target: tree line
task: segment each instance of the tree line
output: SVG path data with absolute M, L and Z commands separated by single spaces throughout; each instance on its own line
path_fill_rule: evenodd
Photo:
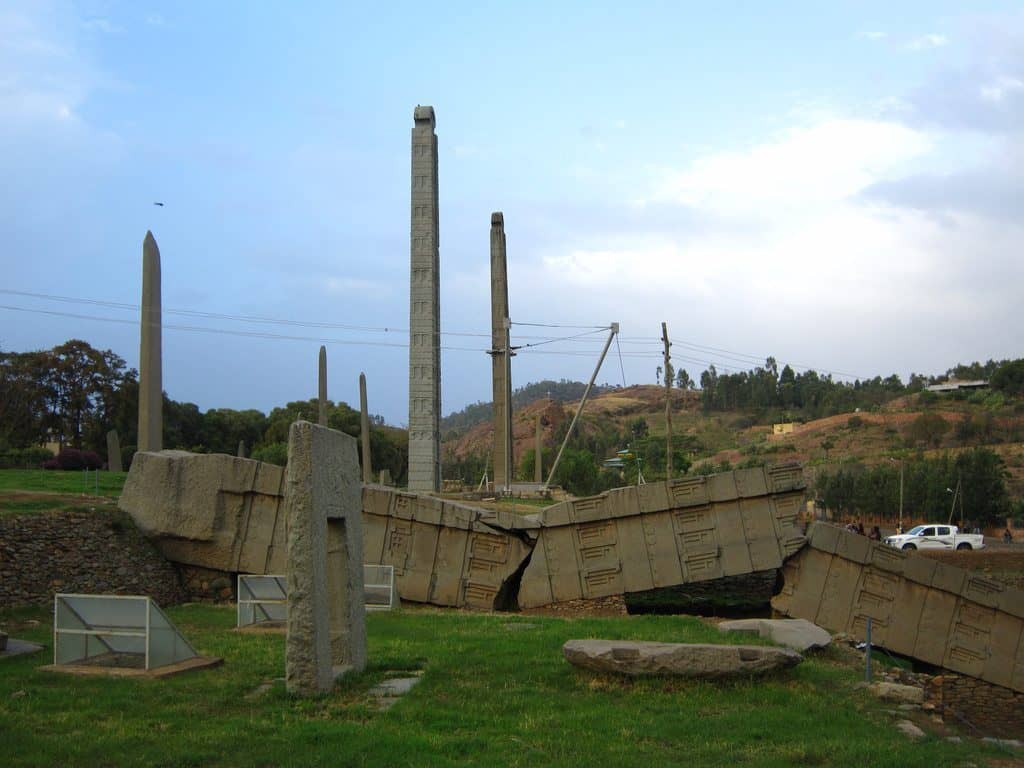
M 1006 517 L 1024 514 L 1020 504 L 1012 505 L 1005 485 L 1008 473 L 1002 458 L 989 448 L 980 447 L 963 451 L 955 456 L 947 454 L 932 459 L 919 455 L 903 460 L 903 518 L 905 527 L 912 523 L 945 521 L 953 514 L 954 522 L 959 521 L 961 507 L 966 520 L 978 525 L 1002 525 Z M 813 483 L 817 504 L 841 516 L 897 520 L 900 506 L 900 463 L 895 460 L 870 466 L 857 463 L 844 465 L 834 471 L 822 470 Z
M 43 457 L 40 447 L 50 443 L 106 456 L 106 433 L 115 428 L 120 438 L 124 466 L 128 466 L 137 444 L 138 374 L 111 350 L 96 350 L 85 341 L 72 339 L 52 349 L 20 353 L 0 351 L 0 466 L 36 466 Z M 241 440 L 253 458 L 280 464 L 286 460 L 288 427 L 296 419 L 317 420 L 317 399 L 290 402 L 265 414 L 259 410 L 218 408 L 203 411 L 194 403 L 176 401 L 163 394 L 163 447 L 202 453 L 235 453 Z M 371 416 L 371 458 L 375 472 L 387 467 L 394 482 L 402 483 L 407 470 L 408 441 L 406 431 L 384 426 L 381 416 Z M 328 402 L 328 425 L 355 437 L 360 437 L 360 413 L 343 402 Z
M 719 373 L 712 364 L 700 376 L 701 402 L 705 411 L 761 410 L 772 411 L 781 418 L 788 416 L 812 419 L 861 409 L 866 410 L 882 405 L 900 396 L 919 392 L 925 387 L 952 377 L 963 380 L 987 379 L 992 389 L 1014 397 L 1024 392 L 1024 359 L 996 361 L 955 366 L 942 375 L 927 376 L 913 372 L 905 384 L 897 374 L 849 382 L 834 380 L 831 374 L 820 374 L 813 369 L 798 373 L 787 364 L 780 371 L 774 357 L 768 357 L 764 366 L 733 373 Z

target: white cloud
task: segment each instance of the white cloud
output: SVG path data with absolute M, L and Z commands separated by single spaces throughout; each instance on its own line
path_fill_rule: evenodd
M 944 146 L 938 137 L 886 120 L 821 116 L 814 122 L 803 121 L 752 147 L 705 152 L 681 169 L 663 170 L 651 179 L 650 200 L 675 205 L 680 215 L 708 222 L 708 226 L 681 227 L 676 231 L 601 230 L 548 247 L 532 280 L 529 301 L 540 307 L 563 304 L 565 294 L 585 295 L 588 317 L 613 317 L 629 325 L 631 334 L 652 332 L 652 315 L 684 329 L 683 336 L 719 346 L 776 353 L 788 345 L 795 360 L 871 375 L 884 371 L 941 368 L 960 356 L 994 354 L 992 323 L 1014 323 L 1016 299 L 1010 287 L 1024 277 L 1024 264 L 1015 267 L 1024 235 L 970 211 L 950 211 L 940 215 L 863 194 L 866 189 L 951 160 L 934 156 Z M 933 329 L 956 326 L 956 349 L 952 334 L 937 339 Z
M 731 150 L 698 157 L 686 170 L 665 172 L 654 197 L 727 215 L 777 214 L 780 209 L 818 208 L 850 197 L 930 150 L 931 142 L 926 135 L 895 122 L 826 117 L 813 124 L 790 128 L 770 141 L 742 150 Z
M 949 42 L 948 38 L 943 34 L 930 33 L 921 36 L 910 41 L 906 46 L 908 50 L 915 51 L 922 51 L 946 46 Z
M 8 129 L 28 125 L 67 123 L 73 119 L 100 79 L 88 60 L 79 49 L 75 37 L 75 25 L 65 16 L 44 5 L 25 5 L 25 11 L 12 7 L 0 9 L 0 122 Z M 97 28 L 102 19 L 84 23 Z
M 1010 95 L 1014 95 L 1024 90 L 1024 81 L 1013 77 L 1000 76 L 996 78 L 990 83 L 981 87 L 979 92 L 981 97 L 984 101 L 996 104 L 1002 103 Z
M 873 42 L 881 41 L 887 38 L 888 34 L 882 31 L 868 31 L 860 34 L 860 37 L 864 38 Z

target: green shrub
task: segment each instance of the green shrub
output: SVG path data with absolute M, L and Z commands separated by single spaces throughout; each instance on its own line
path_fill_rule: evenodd
M 54 458 L 54 454 L 48 449 L 41 447 L 33 446 L 27 448 L 17 449 L 13 448 L 0 452 L 0 469 L 38 469 L 45 462 Z
M 255 449 L 252 453 L 252 459 L 281 466 L 285 466 L 287 462 L 287 444 L 283 442 L 275 442 Z

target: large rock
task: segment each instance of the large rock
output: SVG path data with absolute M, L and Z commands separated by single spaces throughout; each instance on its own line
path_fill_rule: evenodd
M 601 672 L 609 672 L 632 676 L 655 675 L 667 675 L 701 679 L 717 679 L 765 674 L 794 666 L 802 660 L 802 655 L 787 649 L 762 646 L 743 646 L 587 639 L 567 641 L 563 647 L 563 655 L 573 665 Z
M 905 704 L 922 704 L 924 700 L 924 690 L 916 686 L 905 685 L 882 681 L 871 684 L 868 688 L 875 696 L 884 701 Z
M 280 467 L 224 454 L 196 454 L 171 450 L 156 452 L 139 452 L 135 456 L 118 505 L 130 514 L 141 531 L 154 542 L 163 555 L 174 562 L 226 571 L 254 573 L 282 573 L 285 566 L 284 516 L 282 507 L 284 470 Z
M 779 645 L 802 652 L 813 649 L 827 647 L 831 642 L 831 635 L 827 631 L 804 619 L 787 619 L 781 620 L 759 619 L 749 619 L 721 622 L 718 626 L 719 632 L 752 632 Z

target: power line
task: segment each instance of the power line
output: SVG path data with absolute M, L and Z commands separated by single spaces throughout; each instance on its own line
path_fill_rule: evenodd
M 372 326 L 279 318 L 256 315 L 243 315 L 195 310 L 164 308 L 163 313 L 188 317 L 293 327 L 355 331 L 365 333 L 408 333 L 410 329 L 391 326 Z M 673 343 L 698 352 L 713 353 L 710 360 L 679 356 L 683 360 L 701 365 L 712 365 L 727 371 L 738 372 L 742 370 L 717 358 L 747 365 L 761 365 L 767 358 L 684 340 L 678 340 Z M 578 344 L 597 343 L 598 340 L 582 338 L 600 331 L 607 330 L 608 326 L 583 326 L 552 323 L 539 323 L 515 321 L 511 324 L 530 327 L 581 330 L 586 332 L 565 337 L 521 335 L 520 339 L 539 340 L 521 345 L 521 349 L 562 341 Z M 0 294 L 4 294 L 51 301 L 99 306 L 122 310 L 139 311 L 139 304 L 7 289 L 0 289 Z M 659 356 L 660 340 L 649 337 L 622 337 L 622 342 L 634 350 L 622 353 L 618 335 L 616 341 L 620 356 L 653 358 Z M 175 329 L 274 339 L 317 340 L 313 337 L 268 333 L 236 331 L 189 326 L 175 326 L 168 324 L 163 327 Z M 10 310 L 73 317 L 79 319 L 92 319 L 104 322 L 119 322 L 133 324 L 138 321 L 119 320 L 51 311 L 4 306 Z M 816 370 L 826 374 L 856 379 L 861 377 L 856 374 L 790 362 L 782 362 L 802 371 Z M 329 343 L 407 348 L 408 344 L 361 340 L 327 339 Z M 441 336 L 476 338 L 490 338 L 490 334 L 462 331 L 438 331 Z M 585 356 L 593 352 L 563 352 L 556 353 L 568 356 Z M 472 351 L 468 348 L 441 347 L 447 350 Z M 644 345 L 651 345 L 650 349 L 641 351 Z
M 620 366 L 620 370 L 622 374 L 623 382 L 623 387 L 626 387 L 626 381 L 623 364 L 621 347 L 620 347 L 618 339 L 618 334 L 616 334 L 616 344 Z
M 326 343 L 346 345 L 384 347 L 395 348 L 409 348 L 407 343 L 362 340 L 356 339 L 343 339 L 324 337 L 288 335 L 268 332 L 250 331 L 170 324 L 165 323 L 160 326 L 165 329 L 267 339 Z M 23 312 L 136 326 L 138 321 L 119 318 L 110 318 L 51 310 L 37 309 L 0 305 L 0 309 Z M 440 346 L 440 350 L 449 351 L 482 352 L 484 348 L 475 348 Z
M 409 333 L 409 328 L 391 326 L 368 326 L 320 321 L 296 320 L 256 315 L 243 315 L 206 311 L 169 308 L 165 307 L 161 311 L 166 314 L 200 318 L 275 325 L 344 330 L 377 333 Z M 5 294 L 65 303 L 82 304 L 125 310 L 139 311 L 141 306 L 131 303 L 24 291 L 9 289 L 0 289 L 0 294 Z M 517 322 L 516 325 L 573 329 L 589 329 L 593 332 L 605 330 L 607 326 L 571 326 L 565 325 Z M 440 335 L 480 338 L 491 338 L 489 333 L 458 331 L 439 331 Z M 558 340 L 559 337 L 537 336 L 522 335 L 523 339 Z M 560 337 L 571 339 L 588 334 L 579 334 L 571 337 Z

